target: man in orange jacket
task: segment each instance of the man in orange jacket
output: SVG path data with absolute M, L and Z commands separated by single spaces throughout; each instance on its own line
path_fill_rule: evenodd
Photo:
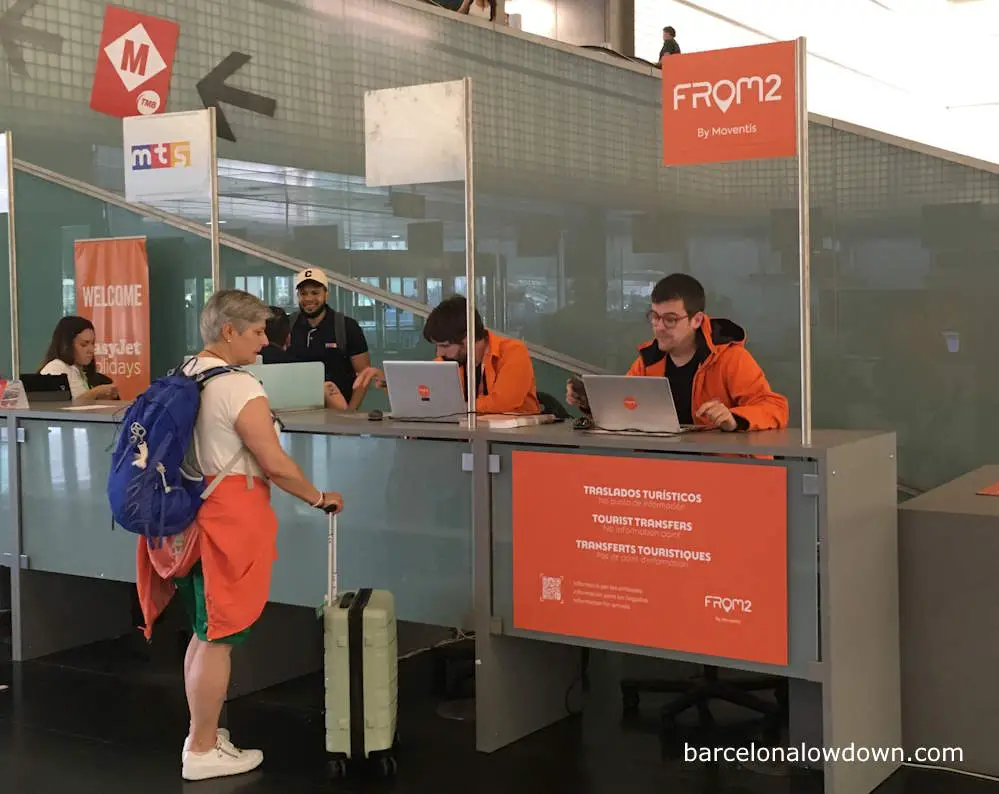
M 533 366 L 528 349 L 522 341 L 502 336 L 486 329 L 479 313 L 475 313 L 475 340 L 470 350 L 467 337 L 466 300 L 459 294 L 446 299 L 431 311 L 424 325 L 423 334 L 425 339 L 435 345 L 438 360 L 458 362 L 460 369 L 463 393 L 465 393 L 465 375 L 470 354 L 474 355 L 477 398 L 475 408 L 477 414 L 540 414 L 540 409 Z
M 703 286 L 690 275 L 676 273 L 663 278 L 653 289 L 648 317 L 656 338 L 639 347 L 639 355 L 627 374 L 631 376 L 667 377 L 680 424 L 708 424 L 724 431 L 739 431 L 779 429 L 787 426 L 789 414 L 787 398 L 772 391 L 762 370 L 745 346 L 746 332 L 732 321 L 718 318 L 711 320 L 705 312 L 706 300 Z M 571 380 L 567 387 L 567 401 L 586 410 L 585 394 L 581 393 L 578 381 Z

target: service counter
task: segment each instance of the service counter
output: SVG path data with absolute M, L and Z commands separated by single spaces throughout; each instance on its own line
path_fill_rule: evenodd
M 395 593 L 399 620 L 476 630 L 477 747 L 491 752 L 566 716 L 565 691 L 579 675 L 579 646 L 772 673 L 790 678 L 791 738 L 812 746 L 900 746 L 895 434 L 818 430 L 805 448 L 797 430 L 748 434 L 698 433 L 674 437 L 627 436 L 575 431 L 567 424 L 503 430 L 452 424 L 402 423 L 323 411 L 282 413 L 284 445 L 313 481 L 345 495 L 340 536 L 341 587 L 381 586 Z M 121 583 L 134 581 L 135 536 L 113 527 L 104 489 L 120 408 L 102 407 L 92 411 L 28 410 L 6 412 L 0 470 L 0 507 L 8 517 L 0 533 L 0 554 L 12 569 L 15 656 L 25 660 L 128 631 L 130 615 L 122 614 Z M 271 644 L 319 633 L 309 610 L 321 603 L 325 584 L 325 519 L 276 489 L 272 500 L 280 518 L 279 553 L 268 610 L 284 610 L 261 631 Z M 825 763 L 826 791 L 835 794 L 870 793 L 898 764 Z M 308 661 L 278 665 L 258 659 L 243 692 L 301 673 L 316 661 L 311 644 Z

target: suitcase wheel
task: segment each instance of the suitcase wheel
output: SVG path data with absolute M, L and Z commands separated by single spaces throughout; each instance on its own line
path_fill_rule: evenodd
M 347 760 L 344 758 L 334 758 L 329 761 L 329 773 L 331 777 L 337 779 L 346 777 L 348 768 L 347 765 Z
M 397 772 L 397 763 L 394 756 L 386 754 L 379 757 L 378 762 L 378 770 L 383 777 L 394 777 Z

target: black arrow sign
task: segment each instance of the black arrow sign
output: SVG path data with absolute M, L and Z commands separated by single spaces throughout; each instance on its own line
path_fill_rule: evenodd
M 251 60 L 251 55 L 233 51 L 210 72 L 197 83 L 198 93 L 205 108 L 216 107 L 217 136 L 236 143 L 236 139 L 218 103 L 226 103 L 255 113 L 273 118 L 275 114 L 277 104 L 276 100 L 227 85 L 225 81 Z
M 63 41 L 59 35 L 27 27 L 23 23 L 23 18 L 41 0 L 16 0 L 12 6 L 0 16 L 0 45 L 5 51 L 10 68 L 17 76 L 27 77 L 28 74 L 21 45 L 28 45 L 52 54 L 61 54 Z

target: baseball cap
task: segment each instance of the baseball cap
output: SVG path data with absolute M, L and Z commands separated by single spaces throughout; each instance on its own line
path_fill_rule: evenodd
M 311 281 L 319 284 L 328 290 L 328 280 L 324 271 L 318 268 L 308 268 L 299 272 L 296 277 L 295 284 L 296 289 L 306 282 Z

